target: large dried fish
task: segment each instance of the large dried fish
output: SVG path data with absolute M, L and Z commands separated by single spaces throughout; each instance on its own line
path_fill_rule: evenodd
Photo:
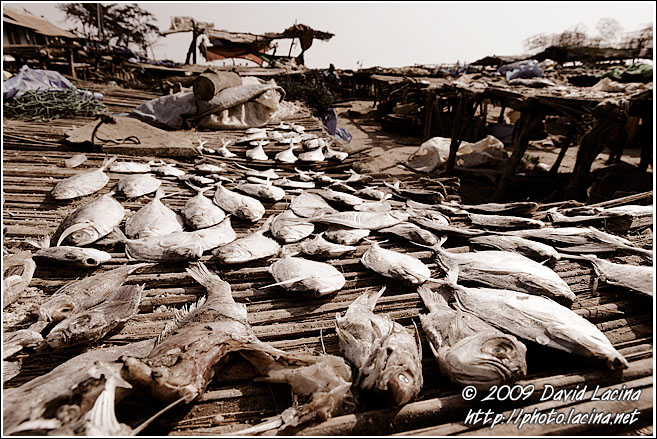
M 278 201 L 282 200 L 285 196 L 285 190 L 279 187 L 268 184 L 261 184 L 239 183 L 235 188 L 245 193 L 254 197 L 266 200 L 273 201 Z
M 213 226 L 191 232 L 199 237 L 201 241 L 203 250 L 204 252 L 229 243 L 235 240 L 237 236 L 232 226 L 230 217 L 228 216 L 220 223 Z
M 332 207 L 321 197 L 315 194 L 303 191 L 300 195 L 293 198 L 289 208 L 297 215 L 303 217 L 314 217 L 323 215 L 329 213 L 337 213 L 337 210 Z
M 456 297 L 458 307 L 477 316 L 483 320 L 518 337 L 583 356 L 606 359 L 608 367 L 613 370 L 628 368 L 628 362 L 611 344 L 602 332 L 594 325 L 569 309 L 549 299 L 520 292 L 500 289 L 476 288 L 467 288 L 452 284 L 452 290 Z
M 130 239 L 125 236 L 117 226 L 114 231 L 118 241 L 125 244 L 125 252 L 128 259 L 148 262 L 161 263 L 186 262 L 200 259 L 204 251 L 204 246 L 201 237 L 195 232 L 191 232 L 179 231 L 161 235 L 159 234 L 151 234 L 142 238 Z
M 138 311 L 144 286 L 134 285 L 127 285 L 119 288 L 108 296 L 103 302 L 86 310 L 74 314 L 59 323 L 51 330 L 46 338 L 47 343 L 51 348 L 56 348 L 98 341 L 108 333 L 134 316 Z
M 3 308 L 17 300 L 20 295 L 30 283 L 36 267 L 36 265 L 32 259 L 32 253 L 29 251 L 23 251 L 3 257 L 2 265 L 3 269 L 2 290 L 2 302 Z
M 322 146 L 320 148 L 313 150 L 301 153 L 298 155 L 298 159 L 303 162 L 321 162 L 325 160 L 325 157 Z
M 300 245 L 303 252 L 304 253 L 311 256 L 327 257 L 331 258 L 341 256 L 349 252 L 355 251 L 357 247 L 332 243 L 323 238 L 324 233 L 322 232 L 311 240 L 304 241 Z
M 234 241 L 218 248 L 213 252 L 214 259 L 223 264 L 233 264 L 247 262 L 272 256 L 278 253 L 281 247 L 275 240 L 264 236 L 264 233 L 268 231 L 274 217 L 272 214 L 257 231 L 243 238 Z
M 224 220 L 226 216 L 224 211 L 211 200 L 203 195 L 210 188 L 200 188 L 188 183 L 188 185 L 197 192 L 197 195 L 189 199 L 183 207 L 180 212 L 185 224 L 193 230 L 201 229 L 219 224 Z
M 265 212 L 265 208 L 260 201 L 254 198 L 228 190 L 219 182 L 214 197 L 214 202 L 225 211 L 228 212 L 241 219 L 254 223 L 260 220 L 263 216 Z
M 114 228 L 120 224 L 125 215 L 125 210 L 121 204 L 113 198 L 113 192 L 100 196 L 84 204 L 68 215 L 59 228 L 62 232 L 59 237 L 57 245 L 66 244 L 71 244 L 77 246 L 82 246 L 90 244 L 109 234 Z
M 147 173 L 151 171 L 151 166 L 152 162 L 145 163 L 129 162 L 115 162 L 110 165 L 108 169 L 110 172 L 123 173 Z
M 368 268 L 384 276 L 391 278 L 405 281 L 413 285 L 420 285 L 431 278 L 431 271 L 422 261 L 412 256 L 394 251 L 381 248 L 376 242 L 373 242 L 368 250 L 362 255 L 361 260 L 362 264 Z
M 142 196 L 156 191 L 161 186 L 162 182 L 156 178 L 149 174 L 135 174 L 133 175 L 129 175 L 121 178 L 117 184 L 117 188 L 119 192 L 123 193 L 126 198 L 133 198 Z
M 258 145 L 253 148 L 246 151 L 246 157 L 252 160 L 261 161 L 265 161 L 269 159 L 268 155 L 264 152 L 263 145 L 259 143 L 258 144 Z
M 598 277 L 606 283 L 611 285 L 620 286 L 629 289 L 638 293 L 652 297 L 653 295 L 653 278 L 654 268 L 649 266 L 639 266 L 627 264 L 617 264 L 604 259 L 599 258 L 593 255 L 582 255 L 578 256 L 570 255 L 563 256 L 570 259 L 584 259 L 591 262 Z
M 281 286 L 290 291 L 295 291 L 308 292 L 315 296 L 321 296 L 333 293 L 339 290 L 344 286 L 346 281 L 342 273 L 330 264 L 289 256 L 278 260 L 268 267 L 268 270 L 277 282 L 268 286 Z
M 349 211 L 345 212 L 340 212 L 332 214 L 327 214 L 320 216 L 311 218 L 312 221 L 328 224 L 340 225 L 346 227 L 362 229 L 377 230 L 393 226 L 409 219 L 409 214 L 400 211 L 382 212 L 366 212 Z
M 469 213 L 468 216 L 471 222 L 476 225 L 482 226 L 486 228 L 505 229 L 532 228 L 540 228 L 545 226 L 545 223 L 539 220 L 506 215 L 481 214 Z
M 414 224 L 406 222 L 403 222 L 391 227 L 380 229 L 379 232 L 393 234 L 401 237 L 413 243 L 417 243 L 429 246 L 432 246 L 438 243 L 438 239 L 436 235 Z
M 475 205 L 461 205 L 460 207 L 470 212 L 487 214 L 508 215 L 528 215 L 537 210 L 538 204 L 534 202 L 513 202 L 509 203 L 487 203 Z
M 423 285 L 416 290 L 429 310 L 429 314 L 420 314 L 420 320 L 430 346 L 442 373 L 458 384 L 464 386 L 473 386 L 481 390 L 486 390 L 495 385 L 507 384 L 525 376 L 527 371 L 526 358 L 526 347 L 513 336 L 505 334 L 472 314 L 450 308 L 445 297 Z
M 652 206 L 628 205 L 630 206 L 620 206 L 612 208 L 598 208 L 586 206 L 567 209 L 560 211 L 555 208 L 548 210 L 547 216 L 553 224 L 582 224 L 590 222 L 627 218 L 639 218 L 645 216 L 652 216 L 654 210 Z
M 126 220 L 125 229 L 125 234 L 130 238 L 143 238 L 156 235 L 166 235 L 175 232 L 179 232 L 183 230 L 184 221 L 179 215 L 165 205 L 160 201 L 164 196 L 164 189 L 160 187 L 157 191 L 153 200 L 142 207 L 132 216 Z
M 71 263 L 83 267 L 90 267 L 97 266 L 110 260 L 111 254 L 94 248 L 70 246 L 60 246 L 50 247 L 50 237 L 46 236 L 39 242 L 27 241 L 39 249 L 35 252 L 33 256 L 37 261 L 44 262 L 60 262 Z
M 51 192 L 52 196 L 58 200 L 67 200 L 91 194 L 103 188 L 109 181 L 109 177 L 103 172 L 110 164 L 116 160 L 117 156 L 113 156 L 104 160 L 100 168 L 83 172 L 67 178 L 57 183 Z
M 437 262 L 447 272 L 448 276 L 490 287 L 519 291 L 531 294 L 542 295 L 558 301 L 570 304 L 576 297 L 566 282 L 551 269 L 520 254 L 504 251 L 484 251 L 460 253 L 449 252 L 436 245 L 434 249 Z
M 549 245 L 523 238 L 517 236 L 501 235 L 487 235 L 483 236 L 478 236 L 469 238 L 471 243 L 494 248 L 504 251 L 512 252 L 520 254 L 540 263 L 549 262 L 554 262 L 560 259 L 560 255 L 558 251 Z
M 336 202 L 341 203 L 348 206 L 357 206 L 364 203 L 364 200 L 354 195 L 349 194 L 342 192 L 337 191 L 330 189 L 323 189 L 317 192 L 318 194 L 327 200 Z
M 272 236 L 286 243 L 291 243 L 299 241 L 309 236 L 314 230 L 314 224 L 306 219 L 298 216 L 291 210 L 286 210 L 275 217 L 271 224 L 270 229 Z
M 379 201 L 375 202 L 364 202 L 361 204 L 353 207 L 356 211 L 379 212 L 388 212 L 393 209 L 391 204 L 386 201 Z
M 370 230 L 366 229 L 346 228 L 335 226 L 330 226 L 324 233 L 327 239 L 339 244 L 346 245 L 354 245 L 370 234 Z
M 364 390 L 375 392 L 380 395 L 393 407 L 400 407 L 414 399 L 421 389 L 423 384 L 422 367 L 422 356 L 413 333 L 388 317 L 372 313 L 376 303 L 385 290 L 385 287 L 378 291 L 367 291 L 351 304 L 344 316 L 336 316 L 336 329 L 342 354 L 352 363 L 356 370 L 357 376 L 354 383 Z

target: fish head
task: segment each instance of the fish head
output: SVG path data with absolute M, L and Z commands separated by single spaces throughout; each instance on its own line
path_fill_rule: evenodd
M 387 357 L 377 383 L 377 388 L 380 389 L 383 397 L 392 407 L 400 407 L 411 401 L 420 391 L 423 383 L 421 363 L 413 352 L 400 345 L 395 345 L 390 344 L 383 346 Z
M 400 211 L 392 211 L 388 213 L 391 217 L 401 221 L 406 221 L 410 218 L 410 214 L 406 212 Z
M 95 224 L 91 222 L 82 222 L 84 223 L 75 224 L 64 231 L 59 239 L 58 246 L 62 243 L 70 243 L 76 246 L 86 245 L 94 242 L 102 237 Z
M 54 297 L 42 305 L 39 309 L 39 320 L 42 320 L 52 322 L 58 322 L 67 318 L 76 312 L 77 307 L 68 296 L 63 296 L 61 297 Z
M 493 385 L 498 385 L 512 382 L 526 375 L 527 370 L 526 359 L 526 347 L 516 339 L 505 334 L 493 333 L 478 333 L 462 339 L 449 348 L 440 350 L 438 356 L 441 370 L 454 381 L 462 385 L 471 385 L 481 390 L 488 389 Z
M 221 262 L 230 264 L 235 263 L 239 263 L 250 259 L 253 255 L 251 251 L 247 248 L 239 245 L 229 245 L 227 246 L 221 247 L 214 252 L 214 254 Z
M 65 184 L 67 185 L 63 185 L 57 184 L 51 193 L 53 197 L 58 200 L 66 200 L 76 198 L 80 196 L 80 190 L 76 186 Z
M 50 347 L 55 348 L 82 343 L 94 339 L 94 335 L 101 333 L 107 326 L 107 321 L 99 315 L 88 312 L 84 312 L 62 321 L 52 329 L 46 338 L 46 342 Z

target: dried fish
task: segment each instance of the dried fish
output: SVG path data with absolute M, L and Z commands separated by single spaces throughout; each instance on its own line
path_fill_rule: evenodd
M 3 269 L 2 292 L 2 302 L 3 308 L 17 300 L 21 294 L 30 283 L 36 267 L 36 265 L 32 259 L 32 253 L 29 251 L 23 251 L 3 257 L 2 265 Z
M 119 192 L 123 193 L 125 197 L 130 198 L 139 197 L 156 191 L 161 186 L 162 182 L 156 178 L 149 174 L 135 174 L 133 175 L 129 175 L 121 178 L 117 184 L 117 188 Z
M 347 183 L 351 183 L 356 182 L 363 184 L 365 184 L 371 182 L 374 178 L 369 175 L 360 174 L 351 169 L 351 168 L 346 171 L 351 175 L 343 182 Z
M 268 184 L 239 183 L 235 188 L 247 194 L 258 198 L 267 200 L 272 201 L 278 201 L 282 200 L 285 196 L 285 192 L 282 188 Z
M 343 161 L 348 157 L 348 153 L 331 149 L 329 145 L 326 145 L 326 150 L 325 155 L 326 159 L 334 159 L 339 161 Z
M 362 264 L 368 268 L 384 276 L 391 278 L 405 281 L 413 285 L 419 285 L 431 279 L 431 271 L 422 261 L 412 256 L 394 251 L 381 248 L 376 242 L 372 242 L 370 248 L 362 255 L 361 260 Z
M 263 216 L 265 212 L 265 208 L 260 201 L 254 198 L 228 190 L 219 182 L 214 197 L 214 202 L 225 211 L 230 213 L 241 219 L 254 223 L 260 220 Z
M 268 180 L 275 180 L 280 178 L 276 171 L 281 169 L 276 170 L 271 168 L 264 171 L 249 168 L 237 163 L 234 165 L 241 169 L 245 170 L 244 174 L 247 176 L 254 177 L 264 178 Z
M 51 192 L 52 196 L 58 200 L 67 200 L 91 194 L 103 188 L 109 181 L 109 177 L 103 172 L 110 164 L 116 160 L 117 156 L 113 156 L 104 160 L 100 168 L 83 172 L 67 178 L 57 183 Z
M 269 178 L 265 179 L 253 176 L 247 176 L 245 180 L 249 183 L 256 184 L 260 184 L 271 185 L 272 183 L 270 179 Z
M 237 236 L 231 224 L 230 216 L 227 216 L 223 221 L 216 225 L 191 232 L 199 237 L 201 241 L 203 252 L 214 249 L 218 247 L 229 243 L 235 240 Z
M 261 143 L 257 143 L 259 144 L 253 148 L 246 151 L 246 157 L 253 160 L 265 161 L 269 159 L 267 155 L 264 151 L 263 146 Z
M 606 359 L 608 367 L 613 370 L 626 369 L 629 363 L 611 344 L 601 331 L 594 325 L 569 309 L 549 299 L 520 292 L 500 289 L 476 288 L 467 288 L 453 284 L 451 288 L 457 300 L 458 307 L 477 316 L 483 320 L 518 337 L 569 352 L 584 356 Z
M 200 188 L 188 183 L 191 188 L 197 192 L 196 196 L 189 199 L 183 207 L 180 212 L 185 224 L 192 229 L 195 230 L 213 226 L 222 222 L 226 216 L 224 211 L 211 200 L 203 195 L 210 188 Z
M 375 202 L 364 202 L 361 204 L 353 207 L 356 211 L 379 212 L 388 212 L 393 209 L 392 205 L 386 201 L 379 201 Z
M 317 178 L 316 177 L 320 176 L 324 174 L 324 172 L 316 172 L 311 170 L 305 171 L 299 169 L 295 167 L 294 169 L 295 171 L 299 175 L 299 179 L 303 181 L 313 181 Z
M 293 198 L 289 208 L 297 215 L 303 217 L 311 217 L 320 216 L 329 213 L 337 213 L 337 211 L 327 203 L 324 199 L 317 195 L 309 192 L 304 192 Z
M 534 202 L 513 202 L 509 203 L 487 203 L 475 205 L 461 205 L 460 207 L 470 212 L 486 214 L 511 215 L 528 215 L 537 210 L 538 204 Z
M 82 246 L 90 244 L 109 234 L 113 228 L 121 223 L 125 215 L 125 210 L 121 204 L 113 198 L 113 191 L 98 197 L 84 204 L 71 213 L 62 223 L 59 229 L 64 230 L 60 235 L 56 246 L 59 246 L 63 243 L 78 246 Z
M 172 210 L 163 204 L 160 200 L 164 197 L 165 193 L 163 188 L 159 188 L 156 193 L 153 200 L 142 207 L 131 217 L 126 220 L 125 229 L 126 235 L 130 238 L 143 238 L 155 235 L 166 235 L 174 232 L 178 232 L 182 231 L 184 222 L 182 218 Z
M 378 230 L 384 228 L 393 226 L 409 219 L 409 214 L 400 211 L 382 212 L 366 212 L 348 211 L 346 212 L 340 212 L 332 214 L 327 214 L 317 217 L 309 218 L 312 220 L 321 223 L 339 225 L 354 228 L 374 230 Z
M 315 187 L 315 182 L 308 182 L 291 180 L 284 177 L 277 180 L 273 182 L 274 185 L 282 187 L 293 188 L 307 189 L 311 189 Z
M 384 181 L 383 183 L 392 190 L 394 194 L 400 197 L 405 198 L 411 198 L 416 197 L 422 199 L 423 201 L 430 200 L 436 202 L 441 202 L 445 200 L 445 196 L 441 192 L 429 190 L 418 189 L 402 188 L 400 180 L 395 180 L 393 184 Z
M 370 234 L 370 230 L 366 229 L 349 228 L 345 228 L 337 226 L 330 226 L 324 233 L 327 239 L 343 245 L 354 245 Z
M 390 233 L 404 238 L 413 243 L 417 243 L 429 246 L 432 246 L 438 243 L 438 237 L 429 231 L 425 230 L 414 224 L 406 222 L 402 222 L 394 226 L 378 230 L 382 233 Z
M 323 148 L 320 148 L 313 150 L 301 153 L 298 155 L 298 159 L 303 162 L 321 162 L 325 160 L 325 156 L 323 152 Z
M 324 296 L 338 291 L 344 286 L 346 281 L 341 272 L 331 265 L 326 263 L 308 260 L 303 258 L 287 256 L 278 260 L 268 267 L 268 270 L 276 281 L 276 283 L 268 286 L 281 286 L 290 291 L 308 292 L 315 296 Z
M 548 210 L 547 216 L 553 224 L 582 224 L 595 221 L 629 218 L 639 218 L 645 216 L 652 216 L 653 212 L 653 206 L 627 205 L 629 206 L 620 206 L 612 208 L 598 208 L 586 206 L 562 210 L 561 212 L 556 208 Z
M 391 198 L 392 194 L 387 193 L 383 191 L 377 189 L 373 186 L 369 186 L 359 190 L 356 192 L 356 196 L 361 194 L 379 201 L 383 201 Z
M 435 292 L 424 285 L 417 288 L 418 293 L 429 310 L 429 314 L 420 314 L 420 320 L 432 351 L 442 373 L 458 384 L 464 386 L 473 386 L 481 390 L 486 390 L 495 385 L 509 384 L 525 376 L 527 371 L 526 356 L 526 347 L 513 336 L 503 333 L 474 315 L 460 310 L 456 311 L 448 306 L 448 301 L 441 292 Z M 441 284 L 438 288 L 444 288 Z
M 237 157 L 237 154 L 230 152 L 227 148 L 227 147 L 230 143 L 231 142 L 224 140 L 226 139 L 221 139 L 222 145 L 217 151 L 222 157 L 226 158 L 230 158 Z
M 584 259 L 591 262 L 598 277 L 606 283 L 611 285 L 620 286 L 629 289 L 638 293 L 652 297 L 653 295 L 653 267 L 645 266 L 639 266 L 627 264 L 617 264 L 604 259 L 599 258 L 593 255 L 582 255 L 578 256 L 570 255 L 563 256 L 570 259 Z
M 178 177 L 182 176 L 186 174 L 186 172 L 182 170 L 175 167 L 175 164 L 168 164 L 161 161 L 161 164 L 155 166 L 151 166 L 151 170 L 157 174 L 163 176 L 169 176 Z
M 74 168 L 80 165 L 86 161 L 87 160 L 87 156 L 83 153 L 82 154 L 78 154 L 74 155 L 70 158 L 65 160 L 65 166 L 68 168 Z
M 217 248 L 213 253 L 214 257 L 219 263 L 226 264 L 233 264 L 247 262 L 272 256 L 278 253 L 281 247 L 275 240 L 264 236 L 264 233 L 268 231 L 274 217 L 272 214 L 257 231 L 243 238 L 238 239 L 228 244 Z
M 218 173 L 223 173 L 226 168 L 226 164 L 219 165 L 215 165 L 210 163 L 199 163 L 194 166 L 194 169 L 198 172 L 207 174 Z
M 282 213 L 277 215 L 271 223 L 270 230 L 273 237 L 287 243 L 292 243 L 302 240 L 314 232 L 314 224 L 303 218 L 298 216 L 291 210 L 287 210 Z
M 353 365 L 358 372 L 354 383 L 364 390 L 375 392 L 380 395 L 393 407 L 400 407 L 413 400 L 420 391 L 423 385 L 422 366 L 422 356 L 416 339 L 413 333 L 385 315 L 374 314 L 375 305 L 385 290 L 385 287 L 378 291 L 367 291 L 350 305 L 344 316 L 336 315 L 336 328 L 341 352 Z
M 429 229 L 441 235 L 452 235 L 464 237 L 480 236 L 486 234 L 487 232 L 482 230 L 470 229 L 452 226 L 449 225 L 442 220 L 437 221 L 430 218 L 410 216 L 410 221 L 424 228 Z
M 56 348 L 98 341 L 111 331 L 134 316 L 138 311 L 144 286 L 134 285 L 128 285 L 119 288 L 111 294 L 101 303 L 81 312 L 75 313 L 57 324 L 49 333 L 45 340 L 50 347 Z
M 436 256 L 436 260 L 450 278 L 469 281 L 492 288 L 498 288 L 525 292 L 531 294 L 542 295 L 557 301 L 569 304 L 576 298 L 567 283 L 551 269 L 520 254 L 504 251 L 484 251 L 460 253 L 449 252 L 436 245 L 434 249 Z
M 144 163 L 130 162 L 115 162 L 110 165 L 108 169 L 110 172 L 121 173 L 146 173 L 151 172 L 151 165 L 153 162 Z
M 560 259 L 560 255 L 558 251 L 549 245 L 516 236 L 496 235 L 485 235 L 485 236 L 470 237 L 470 242 L 476 244 L 488 247 L 492 247 L 499 250 L 517 253 L 541 263 L 548 262 L 554 262 Z
M 49 236 L 45 236 L 40 242 L 27 241 L 39 249 L 33 256 L 37 261 L 52 261 L 72 263 L 84 267 L 94 267 L 111 260 L 111 254 L 94 248 L 70 246 L 60 246 L 50 247 L 50 240 Z
M 149 262 L 164 263 L 183 262 L 196 260 L 200 258 L 204 251 L 204 246 L 201 237 L 195 232 L 178 231 L 165 234 L 149 234 L 144 237 L 135 239 L 128 239 L 117 226 L 114 231 L 118 241 L 125 244 L 125 252 L 128 259 Z
M 357 247 L 332 243 L 323 238 L 324 233 L 322 232 L 311 240 L 304 241 L 300 245 L 303 252 L 308 255 L 312 256 L 327 257 L 332 258 L 341 256 L 349 252 L 355 251 Z
M 191 175 L 188 174 L 178 177 L 178 180 L 198 186 L 202 186 L 214 184 L 216 180 L 221 181 L 233 182 L 231 181 L 233 180 L 220 176 L 216 179 L 211 177 L 214 175 L 205 176 Z
M 341 203 L 348 206 L 357 206 L 364 203 L 364 200 L 354 195 L 349 194 L 342 192 L 341 192 L 326 188 L 316 192 L 321 196 L 327 200 Z
M 507 215 L 478 214 L 470 213 L 468 215 L 471 222 L 476 225 L 482 226 L 486 228 L 506 229 L 531 228 L 540 228 L 546 226 L 542 221 L 538 220 Z

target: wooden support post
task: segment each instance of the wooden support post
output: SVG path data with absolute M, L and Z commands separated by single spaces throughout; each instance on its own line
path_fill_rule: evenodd
M 567 134 L 561 142 L 561 149 L 557 158 L 555 162 L 549 172 L 553 174 L 557 174 L 561 163 L 563 160 L 568 149 L 573 142 L 575 138 L 575 134 L 577 130 L 575 125 L 571 125 L 570 129 L 569 129 Z
M 425 112 L 424 129 L 423 136 L 424 140 L 428 140 L 431 136 L 433 121 L 434 106 L 437 96 L 432 92 L 428 92 L 427 99 L 426 97 Z
M 640 162 L 638 167 L 639 171 L 644 172 L 647 170 L 648 165 L 652 163 L 653 155 L 653 148 L 654 148 L 652 139 L 653 127 L 652 108 L 649 113 L 641 117 L 641 125 L 639 129 L 639 142 L 641 150 L 640 157 Z
M 70 56 L 69 63 L 70 63 L 71 75 L 73 78 L 73 79 L 77 79 L 76 70 L 75 72 L 74 53 L 75 48 L 71 48 L 70 52 Z
M 471 93 L 464 91 L 459 94 L 459 99 L 453 123 L 449 157 L 446 166 L 446 170 L 449 171 L 453 170 L 456 160 L 456 154 L 462 141 L 467 124 L 467 120 L 469 120 L 474 113 L 473 102 L 473 97 Z

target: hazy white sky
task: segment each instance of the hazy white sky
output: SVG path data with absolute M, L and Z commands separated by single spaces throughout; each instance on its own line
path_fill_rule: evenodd
M 597 34 L 596 25 L 601 18 L 615 18 L 626 31 L 633 31 L 653 22 L 655 14 L 655 2 L 645 2 L 434 2 L 315 2 L 295 3 L 273 2 L 229 2 L 191 3 L 135 2 L 154 15 L 161 30 L 168 30 L 171 16 L 190 16 L 200 21 L 213 22 L 216 29 L 253 33 L 280 32 L 296 22 L 306 24 L 315 29 L 334 33 L 335 37 L 328 41 L 315 41 L 304 57 L 309 68 L 325 68 L 332 62 L 337 68 L 356 69 L 359 62 L 365 67 L 380 66 L 389 67 L 474 61 L 488 55 L 515 55 L 524 53 L 522 42 L 527 38 L 538 33 L 558 33 L 580 24 L 584 25 L 592 37 Z M 159 39 L 153 49 L 156 58 L 183 62 L 191 39 L 191 33 L 169 35 Z M 65 16 L 56 7 L 57 2 L 43 3 L 2 2 L 18 10 L 24 8 L 66 29 L 72 26 L 65 21 Z M 290 40 L 280 40 L 277 54 L 288 54 Z M 294 47 L 292 55 L 299 54 L 300 48 Z M 199 62 L 204 60 L 199 54 Z

